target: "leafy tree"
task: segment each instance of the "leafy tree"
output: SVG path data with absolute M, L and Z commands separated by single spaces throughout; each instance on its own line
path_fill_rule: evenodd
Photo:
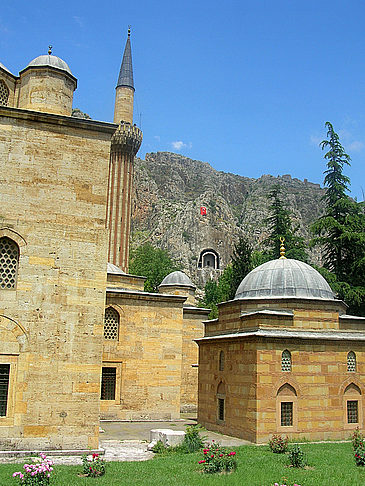
M 308 258 L 305 248 L 304 239 L 297 235 L 298 227 L 294 227 L 292 221 L 291 212 L 286 206 L 284 202 L 284 195 L 281 186 L 275 184 L 267 195 L 270 200 L 269 210 L 270 214 L 265 221 L 268 228 L 269 234 L 263 243 L 269 248 L 267 255 L 268 259 L 277 259 L 280 255 L 280 238 L 284 236 L 285 240 L 286 258 L 292 258 L 306 262 Z
M 154 247 L 150 244 L 146 243 L 131 252 L 129 270 L 131 274 L 148 277 L 147 278 L 144 285 L 144 290 L 148 292 L 156 292 L 160 284 L 165 276 L 172 272 L 180 269 L 179 265 L 172 259 L 171 259 L 166 251 Z
M 86 119 L 92 119 L 88 114 L 83 112 L 78 108 L 73 108 L 72 111 L 72 116 L 77 118 Z
M 365 311 L 365 220 L 364 203 L 357 203 L 347 195 L 350 179 L 343 173 L 344 165 L 350 165 L 350 158 L 340 143 L 339 138 L 331 123 L 326 122 L 328 140 L 323 140 L 320 145 L 322 150 L 329 149 L 324 156 L 327 161 L 327 169 L 325 173 L 324 183 L 327 188 L 326 194 L 323 196 L 326 206 L 324 215 L 311 226 L 315 237 L 312 241 L 312 245 L 322 245 L 323 251 L 324 269 L 320 270 L 338 296 L 349 305 L 351 313 L 364 315 Z
M 219 278 L 218 281 L 212 280 L 207 281 L 204 288 L 204 296 L 201 300 L 199 304 L 212 310 L 208 318 L 212 319 L 218 317 L 218 309 L 217 304 L 231 299 L 232 279 L 233 271 L 232 266 L 230 263 L 225 269 Z

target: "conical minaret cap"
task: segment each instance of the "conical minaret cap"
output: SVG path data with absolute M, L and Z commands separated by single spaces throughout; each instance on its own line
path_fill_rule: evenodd
M 117 88 L 120 87 L 128 87 L 134 89 L 133 71 L 132 60 L 131 44 L 130 39 L 130 28 L 128 31 L 128 37 L 126 43 L 119 75 L 117 84 Z

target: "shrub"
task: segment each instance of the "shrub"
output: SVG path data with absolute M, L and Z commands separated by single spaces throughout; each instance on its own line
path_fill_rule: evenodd
M 84 454 L 82 458 L 83 468 L 83 474 L 88 477 L 96 477 L 101 476 L 105 474 L 105 464 L 104 460 L 100 458 L 99 454 L 94 453 L 89 455 Z
M 181 452 L 190 453 L 197 452 L 203 448 L 206 437 L 201 437 L 200 433 L 204 428 L 199 424 L 195 424 L 191 425 L 186 425 L 186 433 L 183 441 L 180 447 Z
M 363 436 L 358 427 L 357 427 L 354 432 L 351 438 L 352 442 L 352 446 L 354 451 L 355 451 L 360 448 L 363 448 L 364 446 L 364 440 Z
M 303 452 L 299 445 L 294 445 L 294 446 L 289 452 L 290 465 L 293 467 L 300 468 L 304 467 L 306 464 L 305 457 Z
M 272 452 L 275 453 L 284 453 L 287 451 L 288 445 L 288 439 L 287 435 L 284 439 L 281 435 L 273 435 L 269 442 L 269 446 Z
M 363 447 L 364 446 L 361 446 L 354 450 L 354 454 L 356 465 L 357 466 L 365 466 L 365 451 Z
M 198 462 L 203 465 L 203 472 L 206 473 L 232 472 L 232 471 L 236 470 L 237 466 L 236 451 L 229 451 L 225 448 L 221 446 L 213 441 L 203 450 L 204 455 L 204 459 Z
M 161 440 L 158 440 L 155 445 L 151 448 L 152 452 L 159 454 L 165 453 L 167 450 L 167 448 Z
M 45 454 L 41 453 L 40 458 L 34 459 L 32 464 L 25 464 L 23 467 L 25 473 L 19 472 L 14 472 L 13 477 L 18 477 L 19 483 L 23 486 L 47 486 L 50 484 L 50 480 L 53 469 L 53 461 L 47 459 Z

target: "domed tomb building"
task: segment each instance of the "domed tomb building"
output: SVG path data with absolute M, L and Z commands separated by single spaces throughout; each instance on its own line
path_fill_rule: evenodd
M 234 300 L 219 304 L 219 318 L 205 322 L 205 333 L 203 338 L 197 340 L 199 347 L 198 421 L 208 429 L 235 436 L 257 443 L 267 442 L 273 434 L 282 434 L 291 437 L 305 437 L 310 440 L 339 439 L 347 438 L 356 427 L 363 428 L 365 381 L 365 318 L 346 315 L 346 303 L 336 299 L 324 278 L 312 267 L 302 262 L 284 257 L 264 264 L 256 268 L 245 277 L 238 288 Z

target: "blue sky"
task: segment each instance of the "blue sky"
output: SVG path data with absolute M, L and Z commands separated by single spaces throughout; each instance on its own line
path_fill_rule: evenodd
M 183 1 L 82 1 L 4 0 L 0 14 L 0 61 L 16 75 L 36 56 L 46 53 L 49 44 L 53 44 L 53 53 L 65 60 L 78 80 L 78 87 L 74 99 L 74 105 L 99 120 L 113 121 L 114 92 L 129 23 L 132 27 L 132 43 L 135 85 L 135 122 L 143 127 L 144 139 L 139 155 L 143 157 L 146 152 L 171 151 L 210 163 L 216 169 L 256 178 L 263 174 L 288 175 L 322 184 L 325 162 L 318 144 L 326 135 L 324 123 L 331 120 L 353 162 L 346 173 L 351 179 L 351 194 L 362 201 L 365 190 L 365 0 L 319 0 Z

